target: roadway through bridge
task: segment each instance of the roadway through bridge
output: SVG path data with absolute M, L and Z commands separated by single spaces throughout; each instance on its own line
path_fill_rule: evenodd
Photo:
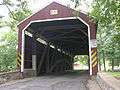
M 89 75 L 97 75 L 98 69 L 97 47 L 96 32 L 97 34 L 97 23 L 95 23 L 89 15 L 84 14 L 81 12 L 76 11 L 60 4 L 53 2 L 51 4 L 19 23 L 18 28 L 18 39 L 17 60 L 17 68 L 20 70 L 23 75 L 27 77 L 29 75 L 38 76 L 44 73 L 50 73 L 63 72 L 67 70 L 73 70 L 74 57 L 77 55 L 86 55 L 90 58 L 87 59 L 88 64 L 87 65 L 89 68 Z M 56 14 L 53 13 L 56 12 Z
M 62 74 L 46 75 L 38 77 L 34 77 L 29 79 L 23 80 L 21 80 L 13 84 L 9 85 L 4 85 L 0 87 L 0 90 L 101 90 L 98 85 L 96 81 L 94 80 L 96 79 L 91 79 L 89 75 L 87 74 L 81 74 L 78 72 L 74 72 L 76 71 Z

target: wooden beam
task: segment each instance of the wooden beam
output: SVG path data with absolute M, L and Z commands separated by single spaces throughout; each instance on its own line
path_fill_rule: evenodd
M 39 62 L 38 69 L 38 74 L 40 74 L 40 71 L 45 57 L 48 47 L 48 46 L 49 45 L 45 46 L 43 53 Z
M 46 61 L 46 73 L 49 73 L 50 61 L 49 63 L 50 59 L 50 55 L 49 57 L 50 53 L 50 43 L 48 43 L 47 55 L 45 56 L 47 56 Z
M 72 25 L 65 25 L 51 26 L 44 26 L 43 28 L 41 25 L 39 29 L 38 27 L 38 31 L 41 31 L 43 34 L 45 31 L 49 31 L 60 30 L 65 29 L 63 30 L 68 29 L 78 29 L 87 30 L 87 29 L 83 27 L 79 24 L 76 24 Z M 32 28 L 35 29 L 36 31 L 36 28 Z

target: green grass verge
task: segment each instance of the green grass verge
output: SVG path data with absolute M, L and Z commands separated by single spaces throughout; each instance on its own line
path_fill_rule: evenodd
M 119 77 L 120 79 L 120 72 L 109 72 L 107 73 L 115 77 Z

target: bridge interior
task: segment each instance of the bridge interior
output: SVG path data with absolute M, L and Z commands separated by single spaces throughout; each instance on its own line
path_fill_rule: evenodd
M 27 29 L 24 31 L 29 32 L 25 34 L 25 53 L 24 68 L 26 69 L 30 69 L 33 67 L 32 64 L 33 55 L 36 55 L 36 70 L 37 75 L 40 75 L 42 73 L 48 73 L 59 72 L 63 72 L 67 70 L 71 70 L 73 69 L 74 57 L 76 55 L 89 55 L 89 51 L 88 34 L 88 27 L 82 22 L 78 19 L 69 19 L 65 20 L 59 20 L 40 22 L 35 22 L 29 25 Z

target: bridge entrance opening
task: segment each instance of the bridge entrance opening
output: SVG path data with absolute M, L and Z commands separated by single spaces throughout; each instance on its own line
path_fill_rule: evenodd
M 88 71 L 90 75 L 96 75 L 98 70 L 97 48 L 96 39 L 96 30 L 97 26 L 95 22 L 93 22 L 91 18 L 87 15 L 83 13 L 79 12 L 62 5 L 55 2 L 54 2 L 49 5 L 38 12 L 29 17 L 23 21 L 18 25 L 18 56 L 17 63 L 18 67 L 23 74 L 25 74 L 29 72 L 35 75 L 40 75 L 44 73 L 55 73 L 68 71 L 74 69 L 74 57 L 77 55 L 84 55 L 88 56 L 87 62 L 88 61 L 90 62 L 86 65 L 90 68 L 89 69 Z
M 89 62 L 90 64 L 89 60 L 90 62 L 88 55 L 77 55 L 74 57 L 74 61 L 73 68 L 75 70 L 85 70 L 89 71 L 90 66 Z
M 25 56 L 24 65 L 26 69 L 29 69 L 33 67 L 36 71 L 36 74 L 39 75 L 42 73 L 47 73 L 60 72 L 64 72 L 68 70 L 73 70 L 74 61 L 74 57 L 79 54 L 80 55 L 89 55 L 88 31 L 88 27 L 82 22 L 78 19 L 67 19 L 65 20 L 58 20 L 42 22 L 36 22 L 32 23 L 29 27 L 26 28 L 25 33 Z M 35 63 L 32 63 L 33 62 Z

